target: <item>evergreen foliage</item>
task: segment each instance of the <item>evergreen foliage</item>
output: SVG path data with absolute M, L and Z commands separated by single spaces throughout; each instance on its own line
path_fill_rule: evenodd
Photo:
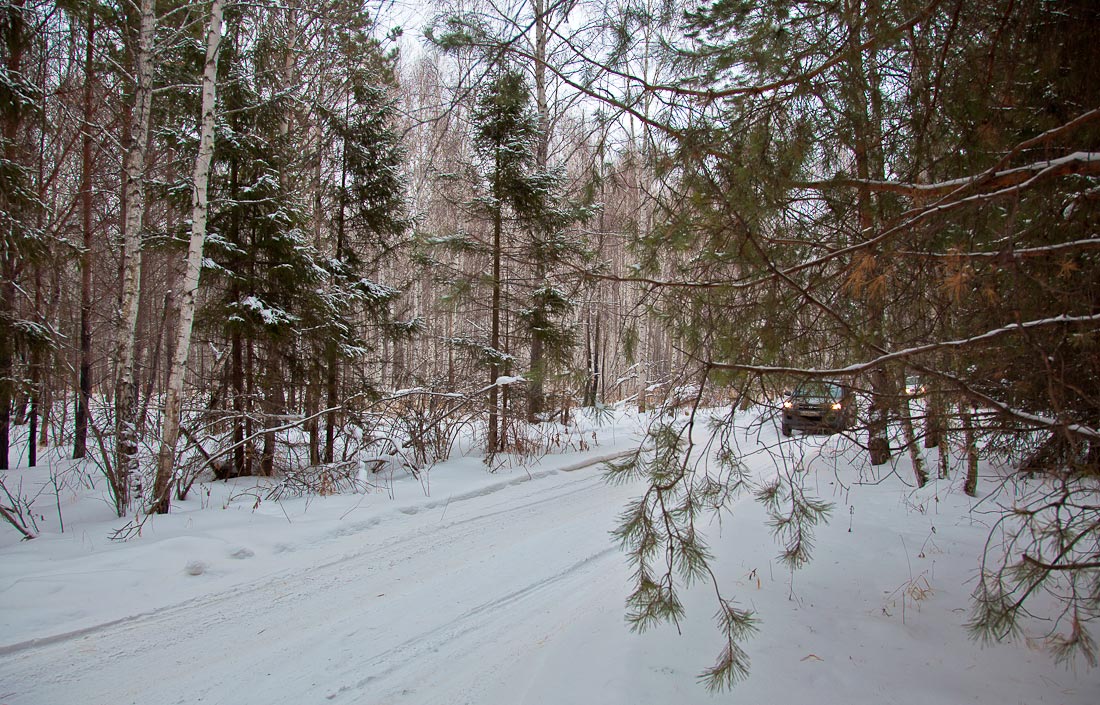
M 433 279 L 448 286 L 448 300 L 486 302 L 491 324 L 482 335 L 449 335 L 449 345 L 474 353 L 474 359 L 488 366 L 489 385 L 502 375 L 511 375 L 514 362 L 525 363 L 516 351 L 524 344 L 538 347 L 543 357 L 539 362 L 531 354 L 532 367 L 523 373 L 530 383 L 546 378 L 549 365 L 567 365 L 576 339 L 568 320 L 575 307 L 572 297 L 547 277 L 556 264 L 583 251 L 566 233 L 568 226 L 590 215 L 588 205 L 567 205 L 562 170 L 540 166 L 536 147 L 542 137 L 526 76 L 514 67 L 503 65 L 490 69 L 484 89 L 470 113 L 470 149 L 466 171 L 471 186 L 465 205 L 471 218 L 463 231 L 422 238 L 425 258 L 434 266 Z M 489 389 L 491 448 L 499 449 L 504 418 L 509 412 L 501 403 L 496 385 Z
M 839 375 L 870 395 L 864 437 L 872 463 L 882 462 L 899 443 L 919 459 L 909 401 L 901 391 L 906 373 L 919 372 L 930 390 L 940 428 L 962 429 L 971 471 L 965 489 L 976 495 L 977 456 L 1009 461 L 1043 480 L 1017 487 L 1012 511 L 998 525 L 1008 538 L 990 542 L 972 626 L 982 637 L 1010 638 L 1029 601 L 1042 591 L 1056 596 L 1063 651 L 1095 659 L 1086 625 L 1097 616 L 1096 517 L 1083 497 L 1094 492 L 1099 442 L 1096 282 L 1100 280 L 1093 242 L 1100 94 L 1089 76 L 1099 60 L 1096 45 L 1085 38 L 1099 18 L 1088 3 L 997 2 L 975 9 L 886 0 L 833 3 L 717 1 L 687 12 L 687 33 L 671 56 L 687 79 L 663 88 L 670 106 L 660 122 L 675 140 L 665 161 L 669 192 L 660 226 L 638 242 L 642 272 L 662 280 L 659 309 L 679 340 L 709 371 L 733 375 L 740 385 L 780 390 L 794 377 Z M 789 564 L 799 565 L 811 525 L 827 516 L 827 505 L 802 497 L 793 483 L 760 488 Z M 887 436 L 890 428 L 903 428 L 900 439 Z M 914 463 L 918 485 L 928 476 Z M 1059 36 L 1057 47 L 1038 38 Z
M 694 412 L 687 422 L 669 421 L 653 424 L 640 448 L 622 461 L 607 463 L 607 481 L 618 483 L 643 481 L 647 488 L 644 494 L 626 507 L 613 534 L 631 561 L 633 588 L 627 599 L 627 620 L 635 630 L 644 630 L 666 621 L 678 625 L 685 613 L 678 591 L 697 582 L 709 582 L 713 587 L 719 607 L 714 619 L 726 643 L 715 664 L 700 675 L 701 681 L 711 690 L 726 689 L 748 675 L 749 659 L 740 644 L 757 629 L 757 616 L 727 599 L 708 562 L 712 558 L 706 542 L 695 527 L 701 517 L 719 517 L 730 503 L 751 487 L 728 434 L 724 434 L 713 456 L 701 459 L 691 454 L 691 435 L 694 428 Z M 796 567 L 809 557 L 810 546 L 806 534 L 793 528 L 817 522 L 828 509 L 817 500 L 792 501 L 792 515 L 780 519 L 779 485 L 759 489 L 756 496 L 766 503 L 784 535 L 792 538 L 783 557 Z
M 750 486 L 727 421 L 696 429 L 697 408 L 713 389 L 736 389 L 742 404 L 767 403 L 804 378 L 839 378 L 865 399 L 853 437 L 876 465 L 907 449 L 917 486 L 929 481 L 918 445 L 939 446 L 940 478 L 958 461 L 961 491 L 979 496 L 979 466 L 1011 467 L 990 505 L 992 530 L 976 585 L 970 626 L 979 641 L 1015 638 L 1033 613 L 1051 620 L 1051 642 L 1060 658 L 1096 661 L 1095 624 L 1100 614 L 1100 524 L 1095 499 L 1100 468 L 1100 81 L 1099 9 L 1088 0 L 950 0 L 625 2 L 583 20 L 574 2 L 464 3 L 440 14 L 426 33 L 435 49 L 405 71 L 361 0 L 229 2 L 217 82 L 217 121 L 196 344 L 182 363 L 172 363 L 179 257 L 190 223 L 200 119 L 204 3 L 0 0 L 0 464 L 6 465 L 11 427 L 28 407 L 53 415 L 39 442 L 83 435 L 80 420 L 68 421 L 71 396 L 116 400 L 116 436 L 97 434 L 98 452 L 117 497 L 129 496 L 125 478 L 160 421 L 169 377 L 188 382 L 184 432 L 202 430 L 176 461 L 211 460 L 202 442 L 233 449 L 232 473 L 277 472 L 276 430 L 300 422 L 309 436 L 309 465 L 329 470 L 341 464 L 339 435 L 360 402 L 407 383 L 488 390 L 489 456 L 509 449 L 510 421 L 544 422 L 555 403 L 564 423 L 573 396 L 605 416 L 604 395 L 657 412 L 658 420 L 636 454 L 608 470 L 612 481 L 641 481 L 645 493 L 623 513 L 617 536 L 634 567 L 628 619 L 636 629 L 683 618 L 683 586 L 713 582 L 725 647 L 703 681 L 724 688 L 746 675 L 749 661 L 740 646 L 756 619 L 718 591 L 699 524 L 747 493 L 763 505 L 786 567 L 803 567 L 832 506 L 806 492 L 795 445 L 780 441 L 775 481 Z M 143 10 L 156 7 L 155 76 L 139 80 Z M 156 90 L 147 151 L 137 96 Z M 497 381 L 522 374 L 528 381 L 526 416 L 517 393 Z M 449 413 L 424 403 L 418 423 Z M 924 391 L 918 400 L 904 392 L 913 377 Z M 685 422 L 673 413 L 696 396 Z
M 8 469 L 12 407 L 16 393 L 26 393 L 30 386 L 27 364 L 33 356 L 49 348 L 53 342 L 53 334 L 33 309 L 25 284 L 34 264 L 43 260 L 48 251 L 40 216 L 45 205 L 36 191 L 29 123 L 38 112 L 41 90 L 30 77 L 29 66 L 35 47 L 34 26 L 38 19 L 38 8 L 25 2 L 4 1 L 0 6 L 0 238 L 0 396 L 0 469 Z

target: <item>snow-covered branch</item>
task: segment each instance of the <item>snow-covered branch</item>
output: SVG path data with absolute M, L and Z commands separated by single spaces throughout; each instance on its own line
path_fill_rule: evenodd
M 1090 176 L 1100 174 L 1100 153 L 1079 151 L 1054 159 L 1038 161 L 1023 166 L 928 184 L 852 179 L 835 179 L 824 181 L 795 183 L 795 187 L 813 189 L 840 188 L 860 188 L 875 192 L 885 192 L 909 196 L 917 200 L 954 195 L 977 188 L 983 189 L 981 194 L 988 197 L 1002 194 L 1003 189 L 1023 185 L 1039 177 L 1052 178 L 1073 174 Z
M 809 376 L 850 376 L 857 375 L 891 362 L 941 350 L 966 347 L 981 342 L 985 342 L 1000 336 L 1048 326 L 1063 325 L 1079 325 L 1100 324 L 1100 314 L 1087 316 L 1060 316 L 1014 324 L 995 329 L 968 338 L 930 343 L 884 354 L 867 361 L 837 368 L 825 368 L 821 369 L 796 367 L 766 366 L 706 361 L 713 369 L 752 372 L 762 374 L 791 374 Z

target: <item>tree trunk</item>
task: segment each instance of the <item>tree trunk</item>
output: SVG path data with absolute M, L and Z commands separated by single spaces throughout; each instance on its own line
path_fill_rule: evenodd
M 583 406 L 592 407 L 597 403 L 601 376 L 600 335 L 601 317 L 598 311 L 595 315 L 594 324 L 590 310 L 586 334 L 586 365 L 587 375 L 584 386 Z
M 48 428 L 52 399 L 52 389 L 47 380 L 52 350 L 36 350 L 33 365 L 34 391 L 34 400 L 31 417 L 32 425 L 28 438 L 35 461 L 33 465 L 37 462 L 37 447 L 47 447 L 49 437 Z M 38 265 L 35 269 L 35 310 L 40 317 L 40 322 L 47 325 L 53 318 L 61 296 L 56 294 L 48 299 L 52 302 L 50 306 L 44 306 L 42 267 Z M 40 134 L 38 160 L 38 193 L 40 202 L 46 202 L 47 189 L 45 172 L 46 130 L 46 116 L 40 113 Z M 45 224 L 45 209 L 37 209 L 36 218 L 37 229 L 41 232 Z M 59 268 L 54 268 L 53 277 L 54 281 L 60 281 Z
M 512 386 L 506 385 L 501 388 L 501 398 L 498 440 L 499 448 L 503 451 L 508 445 L 508 420 L 511 414 L 511 408 L 510 404 Z M 510 321 L 508 316 L 504 315 L 502 323 L 502 341 L 503 351 L 506 356 L 511 356 L 511 333 L 509 325 Z M 503 365 L 502 374 L 506 377 L 511 377 L 513 372 L 510 360 L 506 359 Z
M 214 146 L 215 111 L 217 80 L 217 65 L 222 33 L 223 0 L 213 0 L 207 34 L 206 55 L 202 84 L 202 106 L 199 151 L 195 161 L 191 234 L 185 271 L 180 291 L 177 342 L 174 353 L 166 396 L 164 422 L 151 510 L 160 513 L 168 513 L 172 487 L 175 477 L 175 456 L 181 418 L 182 392 L 189 352 L 206 232 L 207 210 L 207 188 Z
M 530 369 L 527 389 L 528 419 L 529 423 L 539 423 L 539 416 L 543 410 L 544 406 L 546 366 L 543 342 L 536 331 L 532 331 L 530 354 Z M 541 281 L 545 275 L 541 272 L 536 272 L 536 279 Z
M 15 373 L 14 366 L 14 342 L 9 335 L 0 335 L 0 469 L 9 469 L 10 430 L 10 415 Z M 19 0 L 3 10 L 4 15 L 0 23 L 6 56 L 5 66 L 6 76 L 21 76 L 25 45 L 25 1 Z M 15 272 L 18 262 L 16 253 L 8 249 L 6 241 L 0 253 L 0 320 L 6 321 L 14 318 L 15 297 L 16 293 Z M 4 109 L 2 130 L 4 147 L 3 160 L 11 163 L 17 160 L 17 140 L 24 113 L 21 109 Z M 8 188 L 0 188 L 0 211 L 13 212 L 14 208 L 7 198 Z
M 81 200 L 83 250 L 80 258 L 81 280 L 81 295 L 79 337 L 79 382 L 72 458 L 77 459 L 85 457 L 87 449 L 88 418 L 92 384 L 91 377 L 91 345 L 92 281 L 91 276 L 93 239 L 92 228 L 92 116 L 94 105 L 93 85 L 95 20 L 95 9 L 89 5 L 86 33 L 86 47 L 84 71 L 82 143 Z
M 275 431 L 269 430 L 278 425 L 277 416 L 285 406 L 282 390 L 283 381 L 280 361 L 275 351 L 271 351 L 267 366 L 268 372 L 265 380 L 263 406 L 265 430 L 263 448 L 261 459 L 261 476 L 270 477 L 274 474 L 275 447 L 276 443 Z
M 239 330 L 234 329 L 231 340 L 231 352 L 230 367 L 231 385 L 233 392 L 232 442 L 234 446 L 232 465 L 232 474 L 237 477 L 244 475 L 245 455 L 245 448 L 244 444 L 245 432 L 244 426 L 245 420 L 244 376 L 243 357 L 241 334 Z
M 0 375 L 4 376 L 0 381 L 0 470 L 9 469 L 10 428 L 11 393 L 9 380 L 12 375 L 13 359 L 10 342 L 5 339 L 0 340 Z M 14 287 L 10 287 L 5 283 L 2 293 L 6 296 L 13 293 Z
M 136 413 L 137 398 L 134 365 L 138 311 L 140 300 L 141 234 L 144 209 L 144 189 L 147 145 L 151 116 L 153 68 L 153 45 L 155 30 L 155 0 L 142 0 L 137 52 L 134 61 L 136 81 L 134 103 L 131 113 L 131 143 L 126 156 L 123 200 L 127 206 L 123 227 L 123 252 L 122 317 L 117 354 L 118 372 L 115 401 L 116 423 L 116 461 L 112 486 L 118 515 L 123 516 L 129 511 L 131 486 L 138 471 Z
M 39 361 L 40 354 L 37 350 L 33 354 L 33 360 L 31 366 L 31 393 L 27 440 L 28 448 L 28 467 L 37 467 L 37 445 L 38 415 L 38 399 L 41 382 L 41 365 Z
M 900 419 L 903 435 L 913 468 L 917 486 L 922 487 L 927 484 L 929 477 L 915 434 L 909 397 L 902 392 Z
M 348 195 L 348 147 L 346 139 L 341 150 L 341 176 L 339 204 L 337 215 L 336 241 L 335 254 L 337 261 L 343 261 L 346 232 L 346 214 Z M 338 366 L 339 362 L 337 344 L 331 339 L 326 346 L 326 404 L 328 409 L 333 409 L 337 406 L 339 377 Z M 338 420 L 337 411 L 330 411 L 326 416 L 324 463 L 334 463 L 335 454 L 334 450 L 336 427 Z M 383 356 L 381 368 L 381 383 L 384 387 L 386 381 L 386 365 L 389 359 L 389 354 L 385 348 L 388 341 L 383 339 Z M 344 108 L 344 126 L 350 123 L 350 109 L 352 100 L 350 94 L 346 94 Z
M 593 375 L 593 364 L 594 359 L 592 337 L 592 320 L 591 310 L 589 310 L 585 327 L 585 367 L 586 375 L 583 387 L 582 406 L 587 407 L 592 406 L 594 402 L 590 397 L 590 392 L 592 387 L 591 382 Z
M 30 405 L 28 423 L 27 443 L 28 447 L 28 467 L 37 467 L 37 441 L 39 417 L 39 401 L 43 387 L 42 378 L 42 359 L 43 351 L 36 348 L 31 352 L 30 371 Z M 44 319 L 42 312 L 41 277 L 41 269 L 36 267 L 34 276 L 35 288 L 34 297 L 36 314 Z
M 254 344 L 252 340 L 242 338 L 244 349 L 244 423 L 243 438 L 253 438 L 253 417 L 255 394 L 255 383 Z M 244 457 L 241 475 L 253 475 L 253 460 L 255 456 L 253 441 L 249 440 L 242 449 Z
M 499 391 L 496 382 L 500 373 L 500 369 L 496 361 L 500 344 L 501 270 L 502 213 L 498 202 L 494 217 L 492 295 L 491 304 L 491 333 L 490 344 L 494 357 L 489 367 L 489 381 L 490 385 L 488 402 L 489 406 L 487 449 L 489 456 L 499 451 L 498 411 Z
M 944 417 L 945 421 L 940 427 L 940 436 L 937 448 L 938 454 L 938 475 L 939 479 L 948 479 L 949 475 L 950 457 L 949 453 L 948 432 L 949 428 L 946 423 L 946 414 Z
M 168 318 L 172 305 L 172 294 L 169 290 L 163 298 L 163 307 L 161 321 L 158 327 L 148 375 L 146 382 L 146 386 L 139 412 L 137 416 L 137 423 L 139 428 L 144 429 L 147 418 L 149 406 L 154 392 L 159 371 L 162 354 L 163 340 L 167 328 Z
M 50 417 L 53 401 L 53 391 L 52 386 L 45 380 L 45 374 L 43 374 L 40 387 L 41 397 L 39 408 L 39 417 L 38 445 L 46 448 L 49 444 L 49 431 Z
M 602 343 L 601 322 L 602 318 L 599 311 L 597 311 L 593 333 L 592 352 L 592 363 L 588 406 L 595 406 L 599 400 L 600 396 L 600 389 L 602 378 L 602 367 L 601 362 L 603 351 Z
M 338 378 L 336 346 L 335 342 L 330 342 L 327 347 L 326 386 L 326 404 L 328 409 L 333 409 L 337 406 L 338 396 Z M 331 411 L 326 414 L 325 446 L 323 459 L 325 463 L 330 464 L 334 462 L 335 433 L 337 421 L 337 411 Z
M 455 390 L 456 379 L 455 358 L 453 345 L 447 345 L 447 390 Z M 457 302 L 448 307 L 446 317 L 447 323 L 447 340 L 454 340 L 454 324 L 457 313 Z
M 964 484 L 964 492 L 971 497 L 977 497 L 978 463 L 978 452 L 976 446 L 976 440 L 973 425 L 973 417 L 967 402 L 963 401 L 959 405 L 960 416 L 962 423 L 967 466 L 967 472 Z
M 926 418 L 924 448 L 936 448 L 943 442 L 944 428 L 946 416 L 944 405 L 944 393 L 934 390 L 930 390 L 925 398 Z
M 305 406 L 304 413 L 306 418 L 310 419 L 307 423 L 307 428 L 309 440 L 309 449 L 310 465 L 319 465 L 321 460 L 320 448 L 319 425 L 318 420 L 315 416 L 318 410 L 319 392 L 315 371 L 311 370 L 308 372 L 307 385 L 305 391 Z
M 549 19 L 545 0 L 532 0 L 535 34 L 534 69 L 536 108 L 538 116 L 538 134 L 535 152 L 536 170 L 545 171 L 548 162 L 549 138 L 549 108 L 547 94 L 546 67 L 548 27 Z M 536 424 L 543 409 L 546 366 L 544 344 L 537 331 L 532 331 L 530 353 L 530 377 L 527 388 L 528 420 Z M 541 253 L 537 253 L 535 265 L 535 280 L 539 286 L 546 282 L 547 271 Z M 536 237 L 543 237 L 540 227 L 536 226 Z M 536 246 L 536 253 L 542 249 Z
M 865 31 L 866 16 L 860 0 L 847 0 L 844 10 L 849 39 L 850 92 L 853 102 L 851 107 L 852 139 L 850 146 L 852 151 L 858 179 L 864 183 L 873 178 L 881 180 L 881 131 L 871 118 L 876 117 L 879 91 L 877 81 L 873 86 L 865 66 L 862 44 Z M 888 374 L 883 370 L 877 370 L 871 375 L 872 399 L 868 429 L 868 449 L 872 465 L 882 465 L 889 461 L 891 454 L 888 433 L 889 410 L 893 393 Z M 872 270 L 863 288 L 868 314 L 866 325 L 867 345 L 874 351 L 882 349 L 884 341 L 885 288 L 871 285 L 879 278 L 886 276 L 882 264 L 883 254 L 872 250 L 866 256 L 873 258 Z M 868 239 L 873 237 L 876 221 L 876 203 L 869 189 L 861 186 L 857 192 L 858 239 Z
M 882 465 L 888 462 L 891 456 L 888 434 L 889 407 L 888 402 L 890 396 L 888 379 L 885 371 L 880 369 L 872 372 L 872 395 L 868 426 L 868 448 L 871 464 L 875 466 Z

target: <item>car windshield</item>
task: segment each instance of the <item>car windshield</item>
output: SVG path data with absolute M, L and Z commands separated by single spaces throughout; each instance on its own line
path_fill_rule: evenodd
M 794 393 L 795 397 L 814 399 L 837 399 L 841 398 L 843 394 L 842 389 L 839 385 L 833 383 L 816 381 L 802 383 Z

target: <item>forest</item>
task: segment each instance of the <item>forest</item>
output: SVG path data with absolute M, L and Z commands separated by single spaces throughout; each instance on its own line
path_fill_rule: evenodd
M 311 494 L 351 491 L 362 469 L 394 463 L 413 475 L 446 458 L 463 432 L 476 436 L 488 471 L 551 451 L 574 412 L 623 404 L 695 417 L 698 409 L 780 404 L 784 393 L 806 379 L 840 380 L 863 400 L 851 435 L 872 467 L 908 457 L 914 486 L 955 475 L 976 496 L 979 461 L 993 461 L 1038 484 L 997 517 L 976 588 L 972 630 L 983 640 L 1011 638 L 1037 595 L 1054 599 L 1061 655 L 1097 661 L 1089 624 L 1100 616 L 1100 177 L 1100 6 L 1089 0 L 616 0 L 381 0 L 0 0 L 0 508 L 5 528 L 34 538 L 25 496 L 3 482 L 7 468 L 35 467 L 39 453 L 57 447 L 103 476 L 119 518 L 168 513 L 200 477 L 276 476 Z M 645 480 L 648 491 L 625 511 L 619 537 L 638 567 L 628 606 L 636 624 L 678 617 L 677 579 L 706 577 L 707 552 L 694 531 L 698 517 L 720 509 L 739 485 L 741 461 L 719 425 L 712 429 L 720 480 L 695 470 L 700 453 L 683 425 L 654 424 L 644 449 L 611 466 L 609 476 Z M 809 559 L 812 527 L 828 513 L 823 504 L 782 480 L 757 494 L 787 540 L 785 558 L 794 567 Z M 744 675 L 740 643 L 752 617 L 720 597 L 719 624 L 730 644 L 708 676 L 719 687 Z

